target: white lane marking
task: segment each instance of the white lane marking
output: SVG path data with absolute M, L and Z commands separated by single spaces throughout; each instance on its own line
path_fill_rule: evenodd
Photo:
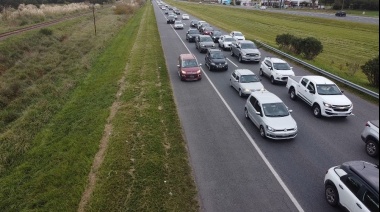
M 225 58 L 236 67 L 237 67 L 239 66 L 234 63 L 228 58 Z
M 221 99 L 222 101 L 233 117 L 242 130 L 256 150 L 259 154 L 262 159 L 270 170 L 276 179 L 287 194 L 295 206 L 300 212 L 304 212 L 303 208 L 301 206 L 281 178 L 269 161 L 265 156 L 259 147 L 243 125 L 233 111 L 216 87 L 212 82 L 205 71 L 204 71 L 202 67 L 200 67 L 200 68 L 215 91 Z M 188 52 L 192 54 L 192 53 L 181 38 L 179 34 L 175 31 L 173 27 L 172 28 L 173 30 L 188 51 Z

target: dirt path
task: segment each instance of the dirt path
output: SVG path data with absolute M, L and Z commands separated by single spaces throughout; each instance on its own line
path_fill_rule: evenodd
M 112 122 L 119 109 L 120 105 L 121 105 L 120 98 L 124 91 L 126 86 L 126 80 L 125 80 L 128 70 L 128 64 L 127 64 L 124 72 L 122 78 L 118 81 L 119 89 L 115 96 L 116 98 L 110 109 L 110 114 L 107 119 L 107 123 L 105 126 L 103 135 L 99 145 L 99 150 L 96 154 L 89 174 L 88 179 L 88 184 L 85 190 L 82 195 L 81 200 L 78 207 L 78 212 L 84 212 L 85 208 L 88 204 L 91 198 L 91 196 L 96 186 L 97 175 L 100 168 L 104 160 L 105 155 L 108 145 L 110 136 L 112 133 L 113 125 L 112 127 Z M 144 23 L 145 17 L 145 13 L 142 19 L 139 23 Z M 138 32 L 138 36 L 141 32 L 141 26 Z M 137 47 L 133 46 L 132 51 Z

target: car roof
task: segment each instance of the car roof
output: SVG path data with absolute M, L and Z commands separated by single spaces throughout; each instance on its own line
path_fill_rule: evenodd
M 366 182 L 379 193 L 379 170 L 378 166 L 368 162 L 362 161 L 350 161 L 342 164 L 342 165 L 350 170 L 355 174 L 357 175 Z
M 230 33 L 242 33 L 239 31 L 233 31 Z
M 269 59 L 274 63 L 285 63 L 287 62 L 279 58 L 273 57 L 266 57 Z
M 237 42 L 242 43 L 255 43 L 253 41 L 247 40 L 240 40 Z
M 184 60 L 191 59 L 195 59 L 195 58 L 193 54 L 180 54 L 180 58 Z
M 270 103 L 274 103 L 283 102 L 279 97 L 272 93 L 266 90 L 262 90 L 264 91 L 252 92 L 251 95 L 254 96 L 261 104 Z
M 210 37 L 210 35 L 197 35 L 200 37 Z
M 334 82 L 325 77 L 321 76 L 318 76 L 312 75 L 310 76 L 304 76 L 304 78 L 306 77 L 308 79 L 317 84 L 335 84 Z
M 211 48 L 208 48 L 207 51 L 211 53 L 212 52 L 223 52 L 219 49 Z
M 228 38 L 232 38 L 232 36 L 228 35 L 222 35 L 223 37 Z
M 247 69 L 236 69 L 235 72 L 237 72 L 242 75 L 255 75 L 251 70 Z

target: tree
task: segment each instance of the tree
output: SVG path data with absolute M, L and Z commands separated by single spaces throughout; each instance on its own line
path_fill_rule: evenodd
M 368 80 L 371 85 L 376 87 L 379 88 L 379 54 L 378 56 L 366 62 L 365 65 L 361 66 L 362 69 L 364 74 L 366 75 Z

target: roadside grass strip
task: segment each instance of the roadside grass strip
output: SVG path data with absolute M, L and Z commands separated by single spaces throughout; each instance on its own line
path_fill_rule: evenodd
M 273 13 L 264 11 L 225 7 L 214 5 L 205 5 L 175 1 L 170 1 L 168 3 L 181 9 L 187 13 L 195 15 L 200 19 L 204 20 L 224 30 L 228 33 L 233 30 L 241 31 L 249 40 L 259 40 L 278 49 L 275 39 L 277 35 L 288 33 L 302 38 L 309 37 L 314 37 L 321 41 L 324 48 L 323 52 L 312 61 L 301 58 L 300 59 L 357 84 L 377 92 L 380 90 L 369 85 L 366 75 L 359 70 L 353 70 L 356 64 L 362 65 L 379 54 L 379 25 L 356 23 L 344 21 L 278 13 Z
M 110 139 L 106 157 L 99 173 L 95 191 L 87 208 L 88 211 L 198 211 L 195 186 L 189 166 L 185 144 L 181 131 L 180 123 L 178 118 L 163 54 L 153 9 L 150 4 L 145 7 L 139 27 L 137 36 L 125 70 L 124 92 L 120 95 L 119 109 L 112 123 L 113 129 Z

